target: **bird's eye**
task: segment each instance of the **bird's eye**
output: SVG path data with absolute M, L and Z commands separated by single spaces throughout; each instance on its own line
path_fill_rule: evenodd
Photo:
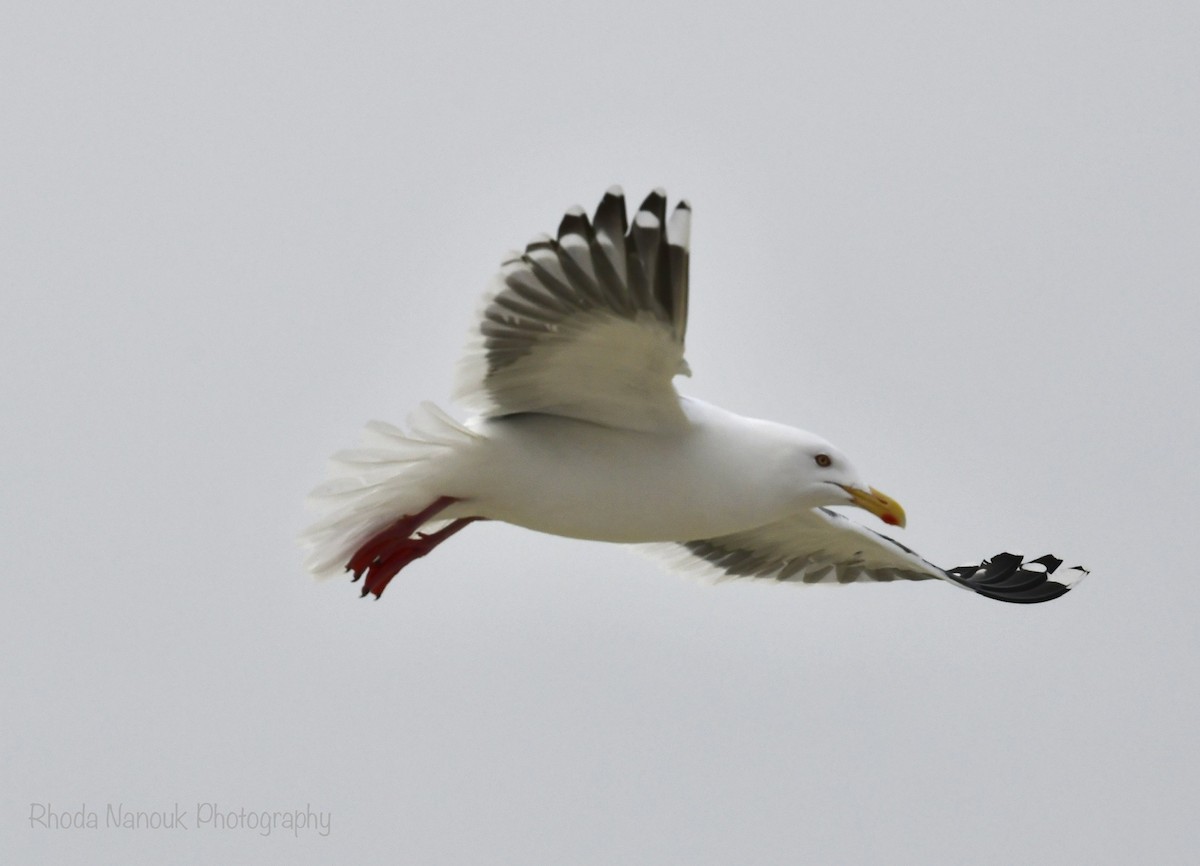
M 821 452 L 813 458 L 818 466 L 824 468 L 828 467 L 832 464 L 832 460 L 830 456 Z

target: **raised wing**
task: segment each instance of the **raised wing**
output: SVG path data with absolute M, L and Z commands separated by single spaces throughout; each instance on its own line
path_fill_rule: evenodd
M 1077 566 L 1051 580 L 1062 561 L 1050 555 L 1026 562 L 1013 553 L 1002 553 L 979 564 L 946 570 L 934 565 L 892 539 L 868 529 L 831 510 L 820 508 L 767 525 L 721 537 L 676 544 L 646 545 L 678 569 L 726 579 L 747 577 L 811 583 L 942 579 L 985 596 L 1006 602 L 1033 603 L 1048 601 L 1062 595 L 1089 572 Z
M 543 235 L 504 261 L 487 295 L 465 356 L 459 366 L 455 399 L 487 417 L 532 411 L 560 415 L 609 426 L 648 431 L 685 424 L 672 378 L 689 372 L 683 355 L 687 315 L 690 206 L 680 201 L 668 222 L 664 191 L 651 192 L 628 225 L 624 195 L 618 186 L 608 190 L 590 222 L 582 208 L 571 208 L 562 219 L 556 239 Z

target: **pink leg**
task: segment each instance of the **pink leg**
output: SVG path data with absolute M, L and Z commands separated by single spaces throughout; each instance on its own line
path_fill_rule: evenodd
M 433 550 L 436 546 L 478 518 L 464 518 L 455 520 L 437 532 L 429 534 L 419 532 L 419 527 L 458 499 L 444 496 L 417 514 L 403 516 L 365 542 L 351 558 L 346 568 L 354 574 L 354 582 L 366 574 L 362 596 L 372 594 L 379 598 L 389 582 L 402 568 Z

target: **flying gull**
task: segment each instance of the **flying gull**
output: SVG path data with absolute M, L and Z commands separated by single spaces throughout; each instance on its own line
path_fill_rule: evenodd
M 397 572 L 476 520 L 496 520 L 560 536 L 644 546 L 680 569 L 725 578 L 759 578 L 812 584 L 937 579 L 997 600 L 1030 604 L 1058 598 L 1088 572 L 1049 555 L 1026 561 L 1004 552 L 978 564 L 943 570 L 896 541 L 830 509 L 857 505 L 891 526 L 904 527 L 906 514 L 896 501 L 866 484 L 840 449 L 811 433 L 773 422 L 747 418 L 676 392 L 673 377 L 691 374 L 683 356 L 688 306 L 690 206 L 681 200 L 668 218 L 665 192 L 652 191 L 628 224 L 624 193 L 616 186 L 606 193 L 590 222 L 583 208 L 568 209 L 554 238 L 543 235 L 506 258 L 487 293 L 459 372 L 455 398 L 478 414 L 463 424 L 426 402 L 408 418 L 408 431 L 377 421 L 367 424 L 362 447 L 333 455 L 330 481 L 315 489 L 310 500 L 326 514 L 303 535 L 308 570 L 321 577 L 345 570 L 363 581 L 362 595 L 380 596 Z

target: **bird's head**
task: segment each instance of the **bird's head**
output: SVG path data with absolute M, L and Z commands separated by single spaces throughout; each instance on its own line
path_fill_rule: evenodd
M 802 447 L 799 459 L 804 465 L 804 471 L 809 488 L 819 491 L 819 496 L 825 505 L 852 505 L 863 509 L 877 516 L 886 524 L 903 528 L 906 524 L 906 515 L 899 503 L 880 491 L 863 483 L 858 472 L 844 455 L 830 443 L 812 436 Z

